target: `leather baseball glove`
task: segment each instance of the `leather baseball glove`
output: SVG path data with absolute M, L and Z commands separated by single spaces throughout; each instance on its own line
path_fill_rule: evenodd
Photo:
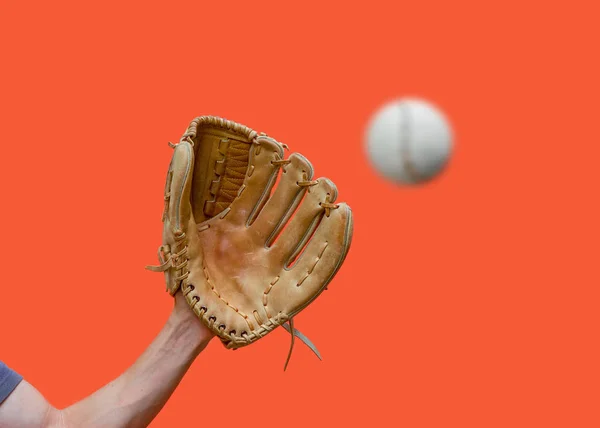
M 251 344 L 282 324 L 292 335 L 292 344 L 286 365 L 289 360 L 295 337 L 302 339 L 320 357 L 313 345 L 293 327 L 293 317 L 310 304 L 327 286 L 341 266 L 350 246 L 353 228 L 351 210 L 345 203 L 336 203 L 337 189 L 328 178 L 313 179 L 313 168 L 307 159 L 296 152 L 284 159 L 284 145 L 243 125 L 214 116 L 202 116 L 193 120 L 177 144 L 168 170 L 164 195 L 163 242 L 159 249 L 160 266 L 148 266 L 151 270 L 165 273 L 167 289 L 172 296 L 180 289 L 194 312 L 221 340 L 227 348 L 234 349 Z

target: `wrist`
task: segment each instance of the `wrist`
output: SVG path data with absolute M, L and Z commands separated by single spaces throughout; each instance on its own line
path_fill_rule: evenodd
M 212 332 L 201 322 L 187 303 L 184 296 L 178 291 L 174 297 L 175 303 L 168 322 L 175 329 L 185 342 L 192 346 L 198 353 L 203 350 L 208 343 L 214 336 Z

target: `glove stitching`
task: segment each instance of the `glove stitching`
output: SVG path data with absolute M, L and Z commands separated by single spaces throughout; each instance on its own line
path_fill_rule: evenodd
M 273 317 L 268 319 L 266 323 L 262 324 L 258 329 L 251 332 L 248 336 L 248 343 L 251 343 L 266 335 L 268 333 L 288 320 L 288 316 L 282 312 L 280 312 Z
M 272 318 L 268 309 L 268 296 L 271 291 L 273 287 L 279 280 L 281 275 L 278 275 L 271 281 L 263 293 L 263 305 L 266 313 L 270 320 Z M 310 276 L 321 259 L 328 245 L 328 242 L 326 242 L 323 248 L 320 252 L 314 263 L 307 273 L 296 285 L 298 287 Z
M 271 318 L 270 311 L 269 313 L 268 306 L 268 295 L 272 289 L 275 284 L 277 283 L 280 278 L 280 274 L 272 280 L 263 294 L 263 303 L 264 309 L 268 318 Z
M 238 308 L 232 305 L 220 295 L 220 294 L 216 289 L 214 285 L 209 278 L 208 271 L 204 263 L 203 264 L 203 272 L 206 280 L 211 289 L 215 295 L 229 307 L 242 317 L 246 322 L 251 330 L 254 330 L 254 327 L 248 316 Z

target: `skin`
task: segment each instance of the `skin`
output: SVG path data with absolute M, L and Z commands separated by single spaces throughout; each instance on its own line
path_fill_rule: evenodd
M 166 323 L 155 339 L 133 365 L 120 376 L 86 398 L 64 409 L 56 409 L 30 384 L 23 380 L 0 406 L 0 428 L 18 427 L 23 428 L 30 428 L 113 427 L 125 427 L 129 428 L 146 427 L 155 417 L 163 407 L 195 359 L 214 336 L 197 318 L 189 308 L 180 292 L 175 295 L 175 305 Z

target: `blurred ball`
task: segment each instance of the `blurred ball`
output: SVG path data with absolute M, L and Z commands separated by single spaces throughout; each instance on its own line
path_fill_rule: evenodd
M 375 113 L 367 130 L 367 152 L 373 166 L 385 177 L 399 184 L 419 184 L 427 181 L 438 175 L 447 163 L 451 152 L 452 144 L 452 133 L 448 122 L 442 113 L 434 106 L 423 100 L 408 98 L 403 98 L 385 105 Z

